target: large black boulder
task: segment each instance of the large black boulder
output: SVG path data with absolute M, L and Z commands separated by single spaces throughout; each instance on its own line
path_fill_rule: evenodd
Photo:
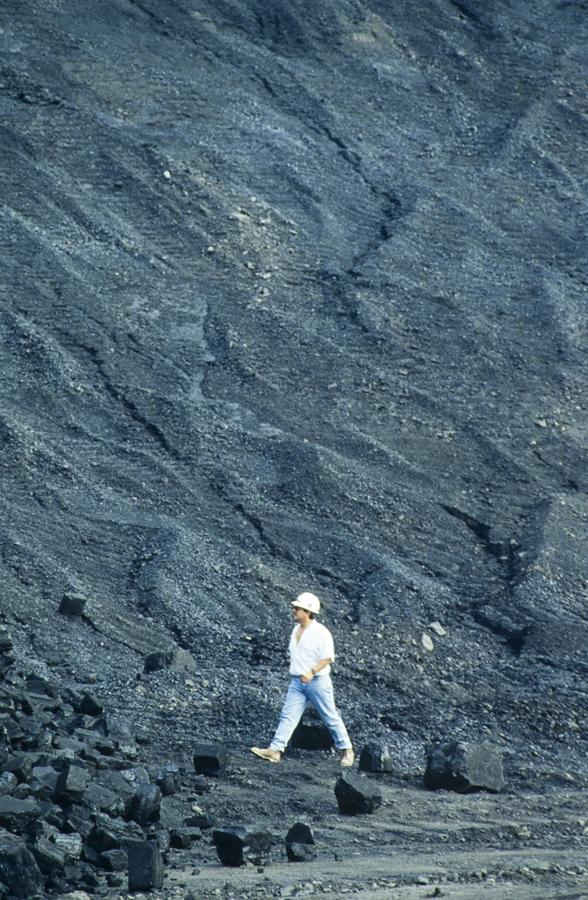
M 302 719 L 297 726 L 292 736 L 290 744 L 293 748 L 308 750 L 330 750 L 333 746 L 333 740 L 329 731 L 326 727 L 313 707 L 309 707 L 304 714 Z
M 162 798 L 162 793 L 159 787 L 155 785 L 142 783 L 137 786 L 134 793 L 127 806 L 127 813 L 128 817 L 143 826 L 156 822 L 159 818 Z
M 484 790 L 496 793 L 505 787 L 501 752 L 498 748 L 488 743 L 471 743 L 459 741 L 442 741 L 426 749 L 427 760 L 424 781 L 427 788 L 434 789 L 444 789 L 464 793 Z
M 65 592 L 63 596 L 60 605 L 59 610 L 62 614 L 70 616 L 79 616 L 83 615 L 87 601 L 87 598 L 82 595 L 73 593 L 69 593 Z
M 201 744 L 196 747 L 194 753 L 194 767 L 197 774 L 217 777 L 221 775 L 225 772 L 228 760 L 228 754 L 226 748 L 219 744 Z
M 58 777 L 56 785 L 56 796 L 61 800 L 65 802 L 73 802 L 83 796 L 92 779 L 90 772 L 82 766 L 71 763 L 67 763 L 65 767 L 61 772 Z
M 212 838 L 222 865 L 231 866 L 240 866 L 249 862 L 260 865 L 264 860 L 264 856 L 271 846 L 273 838 L 270 832 L 259 827 L 251 825 L 236 825 L 222 827 L 213 831 Z
M 14 832 L 21 833 L 32 823 L 36 820 L 41 811 L 39 804 L 36 801 L 28 799 L 19 799 L 15 797 L 7 796 L 2 796 L 0 799 L 0 826 Z
M 375 773 L 389 772 L 393 770 L 394 764 L 390 748 L 385 745 L 374 742 L 364 746 L 360 753 L 358 766 L 360 771 Z
M 152 841 L 129 842 L 127 849 L 128 857 L 128 883 L 129 891 L 144 891 L 160 889 L 163 885 L 164 869 L 162 856 L 158 845 Z
M 378 786 L 365 777 L 347 771 L 339 777 L 335 786 L 335 793 L 340 813 L 347 815 L 369 814 L 376 811 L 381 805 L 383 801 L 382 794 Z
M 30 848 L 37 863 L 40 869 L 44 874 L 49 875 L 63 870 L 66 860 L 66 856 L 62 848 L 57 845 L 53 840 L 43 835 L 39 835 L 32 844 Z
M 305 862 L 314 860 L 316 857 L 315 839 L 312 830 L 308 824 L 298 822 L 293 825 L 286 834 L 285 842 L 287 857 L 290 862 Z
M 16 898 L 23 898 L 27 900 L 39 892 L 43 884 L 43 877 L 35 859 L 21 837 L 0 830 L 0 883 L 5 885 L 11 897 Z
M 0 795 L 12 794 L 18 785 L 18 778 L 11 772 L 3 772 L 0 776 Z
M 157 770 L 154 776 L 154 780 L 164 796 L 170 796 L 177 792 L 181 786 L 181 777 L 179 765 L 169 762 Z

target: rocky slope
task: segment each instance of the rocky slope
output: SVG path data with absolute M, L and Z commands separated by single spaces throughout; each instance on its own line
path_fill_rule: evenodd
M 197 739 L 223 739 L 237 756 L 271 735 L 285 680 L 283 649 L 290 628 L 288 601 L 302 588 L 318 592 L 338 647 L 337 696 L 356 744 L 383 738 L 395 749 L 399 777 L 420 778 L 425 744 L 437 738 L 490 739 L 504 749 L 509 783 L 523 790 L 586 783 L 587 594 L 588 590 L 586 160 L 586 4 L 545 0 L 534 3 L 461 0 L 385 3 L 378 0 L 246 0 L 102 0 L 99 4 L 5 0 L 0 15 L 2 370 L 0 412 L 2 447 L 2 615 L 21 666 L 63 688 L 87 685 L 159 754 L 188 754 Z M 146 654 L 176 646 L 192 653 L 196 672 L 142 674 Z M 87 596 L 86 615 L 65 621 L 57 612 L 64 590 Z

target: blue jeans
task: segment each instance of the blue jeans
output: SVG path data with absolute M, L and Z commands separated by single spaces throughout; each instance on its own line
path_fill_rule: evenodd
M 272 750 L 284 751 L 292 735 L 302 716 L 308 702 L 310 701 L 318 713 L 331 734 L 337 749 L 346 749 L 352 746 L 345 726 L 339 713 L 335 706 L 332 681 L 329 675 L 318 675 L 305 685 L 298 675 L 292 678 L 285 698 L 276 732 L 270 746 Z

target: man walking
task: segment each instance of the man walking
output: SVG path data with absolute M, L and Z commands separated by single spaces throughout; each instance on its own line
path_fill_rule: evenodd
M 340 764 L 344 767 L 351 767 L 354 762 L 354 752 L 345 726 L 335 705 L 332 682 L 330 676 L 330 665 L 335 657 L 333 638 L 327 628 L 315 619 L 320 610 L 320 599 L 310 592 L 303 592 L 291 604 L 296 623 L 290 639 L 289 648 L 291 681 L 286 696 L 275 735 L 268 749 L 252 747 L 250 752 L 271 763 L 279 763 L 289 741 L 301 718 L 308 701 L 312 703 L 330 732 L 340 755 Z

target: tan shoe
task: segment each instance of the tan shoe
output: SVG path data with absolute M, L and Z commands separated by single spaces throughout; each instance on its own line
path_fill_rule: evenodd
M 346 748 L 340 752 L 340 765 L 345 768 L 353 766 L 355 758 L 353 748 Z
M 280 751 L 277 751 L 270 748 L 264 749 L 265 748 L 252 747 L 251 752 L 255 755 L 264 760 L 273 763 L 280 763 L 282 755 Z

